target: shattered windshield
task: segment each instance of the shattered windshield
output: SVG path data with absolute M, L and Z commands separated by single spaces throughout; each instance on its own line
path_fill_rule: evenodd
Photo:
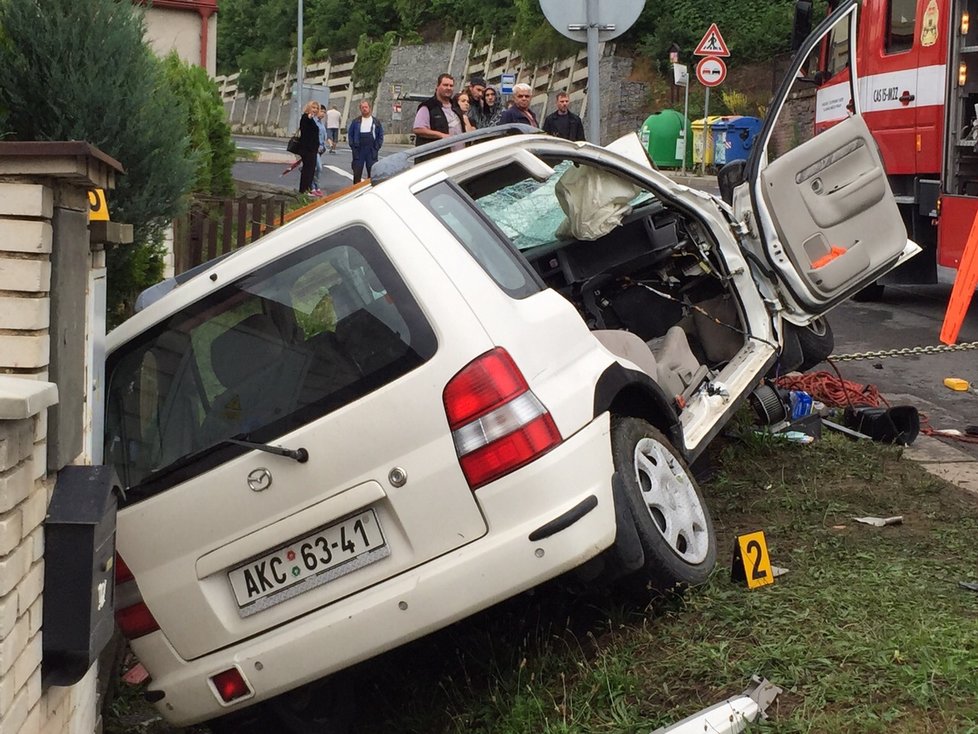
M 107 365 L 106 461 L 115 465 L 128 488 L 163 477 L 173 469 L 234 437 L 266 442 L 339 407 L 415 368 L 434 353 L 434 335 L 404 284 L 369 232 L 356 226 L 309 245 L 193 303 L 112 354 Z
M 521 251 L 562 241 L 596 240 L 619 225 L 624 216 L 653 199 L 652 195 L 612 172 L 564 159 L 552 167 L 555 173 L 541 183 L 530 176 L 477 198 L 475 202 Z

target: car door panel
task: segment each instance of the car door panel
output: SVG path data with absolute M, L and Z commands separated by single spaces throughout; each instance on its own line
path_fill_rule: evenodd
M 849 115 L 805 141 L 799 130 L 815 130 L 813 110 L 810 128 L 800 101 L 813 94 L 810 59 L 825 37 L 855 39 L 856 0 L 841 1 L 836 10 L 803 44 L 770 108 L 769 116 L 748 162 L 750 202 L 766 255 L 794 313 L 821 314 L 901 262 L 908 253 L 919 249 L 907 240 L 906 230 L 888 183 L 879 150 L 860 112 L 853 85 L 849 87 Z M 858 84 L 856 64 L 848 62 L 852 85 Z M 744 218 L 745 197 L 737 198 L 738 216 Z M 854 46 L 850 45 L 848 59 L 855 59 Z M 802 142 L 790 147 L 799 136 Z
M 886 180 L 884 171 L 877 161 L 872 161 L 868 148 L 860 137 L 840 147 L 795 175 L 794 180 L 808 211 L 817 226 L 823 228 L 833 226 L 855 215 L 859 214 L 883 200 L 886 194 Z M 779 158 L 762 175 L 769 182 L 782 162 Z M 772 187 L 768 190 L 773 195 L 778 192 Z
M 864 122 L 860 117 L 853 117 L 826 131 L 816 138 L 780 157 L 762 171 L 761 180 L 764 201 L 769 211 L 790 216 L 778 216 L 775 222 L 776 236 L 786 257 L 777 258 L 776 263 L 795 270 L 819 296 L 829 296 L 852 280 L 857 279 L 897 259 L 902 252 L 906 241 L 904 225 L 888 188 L 880 160 Z

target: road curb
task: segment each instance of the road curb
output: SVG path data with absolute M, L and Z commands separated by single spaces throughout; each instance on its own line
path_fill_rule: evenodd
M 266 151 L 259 151 L 256 156 L 253 162 L 264 163 L 274 163 L 288 165 L 294 162 L 299 156 L 286 152 L 281 153 Z
M 918 463 L 931 474 L 951 483 L 968 492 L 978 495 L 978 461 L 968 454 L 936 438 L 929 436 L 919 436 L 913 445 L 904 449 L 904 456 Z

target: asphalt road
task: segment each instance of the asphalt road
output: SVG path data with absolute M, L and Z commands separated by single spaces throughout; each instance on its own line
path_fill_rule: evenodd
M 967 425 L 978 425 L 978 394 L 950 390 L 942 384 L 945 377 L 962 377 L 978 389 L 978 349 L 934 354 L 916 354 L 836 363 L 843 377 L 861 384 L 874 384 L 891 404 L 911 404 L 926 415 L 934 428 L 963 430 Z M 827 316 L 835 334 L 835 354 L 848 354 L 941 344 L 939 337 L 951 286 L 887 286 L 882 301 L 877 303 L 845 302 Z M 978 296 L 973 301 L 958 339 L 959 344 L 978 342 Z M 978 458 L 978 445 L 945 440 L 956 447 Z M 832 369 L 823 364 L 817 369 Z
M 254 151 L 264 157 L 281 158 L 281 162 L 248 162 L 240 161 L 234 164 L 232 174 L 235 179 L 291 189 L 298 191 L 300 171 L 299 166 L 288 174 L 282 175 L 288 165 L 285 161 L 294 158 L 285 148 L 286 140 L 247 136 L 234 136 L 235 143 L 240 148 Z M 324 169 L 320 176 L 320 187 L 327 195 L 350 185 L 353 179 L 351 150 L 343 143 L 339 143 L 335 154 L 325 154 L 322 158 Z M 381 150 L 381 158 L 400 150 L 403 145 Z
M 836 363 L 843 377 L 856 383 L 876 385 L 891 404 L 911 404 L 926 415 L 933 427 L 963 430 L 969 425 L 978 425 L 978 395 L 970 392 L 954 392 L 943 385 L 944 377 L 958 377 L 967 380 L 978 389 L 978 349 L 937 354 L 919 354 Z M 887 286 L 883 300 L 877 303 L 845 302 L 828 315 L 835 334 L 836 354 L 849 354 L 940 344 L 939 335 L 951 286 Z M 282 163 L 236 163 L 234 178 L 296 189 L 298 185 L 298 169 L 284 177 Z M 328 194 L 352 183 L 350 150 L 340 143 L 335 155 L 325 155 L 320 187 Z M 285 154 L 285 141 L 262 138 L 236 137 L 238 146 L 271 154 Z M 978 342 L 978 299 L 976 295 L 958 339 L 959 343 Z M 697 178 L 682 182 L 716 193 L 714 178 Z M 978 458 L 978 445 L 944 441 Z M 396 151 L 400 147 L 382 151 L 382 156 Z M 817 369 L 832 369 L 823 363 Z

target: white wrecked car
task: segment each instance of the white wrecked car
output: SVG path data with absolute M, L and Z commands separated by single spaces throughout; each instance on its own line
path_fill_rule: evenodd
M 502 128 L 474 133 L 468 148 L 416 162 L 438 143 L 385 159 L 374 168 L 375 179 L 249 246 L 159 289 L 144 309 L 108 336 L 105 461 L 117 467 L 128 492 L 118 514 L 118 621 L 152 678 L 146 693 L 170 723 L 186 725 L 246 709 L 277 720 L 268 730 L 288 731 L 298 721 L 321 721 L 321 700 L 307 685 L 575 568 L 582 579 L 668 587 L 704 582 L 714 565 L 717 546 L 707 506 L 688 467 L 767 373 L 825 357 L 826 339 L 807 325 L 913 253 L 872 139 L 858 113 L 818 137 L 774 157 L 776 120 L 790 86 L 786 83 L 747 163 L 731 209 L 715 198 L 677 185 L 651 167 L 635 135 L 605 148 Z M 849 1 L 833 14 L 832 22 L 855 23 L 856 6 Z M 824 23 L 799 56 L 814 48 L 829 26 Z

